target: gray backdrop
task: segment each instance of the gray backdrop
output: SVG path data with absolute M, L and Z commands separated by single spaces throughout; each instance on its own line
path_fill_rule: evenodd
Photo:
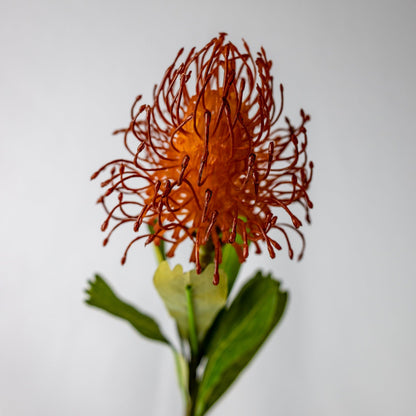
M 202 46 L 220 31 L 227 31 L 235 44 L 244 36 L 255 52 L 263 44 L 274 63 L 274 77 L 285 85 L 287 115 L 296 118 L 300 106 L 313 116 L 309 126 L 309 153 L 317 168 L 310 195 L 315 204 L 312 227 L 305 227 L 307 250 L 303 262 L 290 262 L 283 253 L 276 260 L 251 255 L 242 273 L 247 276 L 260 266 L 280 277 L 291 294 L 289 307 L 282 324 L 212 415 L 278 415 L 293 416 L 408 415 L 415 411 L 415 291 L 415 140 L 414 136 L 416 1 L 402 1 L 195 1 L 0 1 L 0 260 L 0 416 L 36 415 L 47 416 L 182 415 L 182 406 L 170 350 L 139 337 L 127 325 L 83 305 L 85 282 L 97 270 L 110 280 L 118 292 L 158 318 L 169 335 L 175 332 L 150 279 L 156 265 L 151 248 L 136 246 L 124 268 L 119 263 L 129 233 L 120 232 L 106 248 L 101 248 L 103 211 L 94 203 L 99 194 L 98 182 L 89 182 L 89 175 L 104 162 L 123 154 L 121 140 L 110 132 L 129 123 L 129 108 L 136 94 L 143 93 L 146 100 L 180 47 Z

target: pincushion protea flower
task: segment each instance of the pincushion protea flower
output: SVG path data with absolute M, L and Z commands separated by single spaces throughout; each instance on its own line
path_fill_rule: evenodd
M 272 62 L 268 60 L 263 47 L 254 60 L 246 41 L 241 52 L 232 42 L 226 42 L 226 34 L 222 33 L 200 50 L 192 49 L 180 64 L 183 48 L 178 53 L 173 63 L 166 71 L 160 84 L 155 86 L 152 105 L 139 105 L 142 96 L 137 97 L 131 109 L 131 121 L 129 127 L 114 132 L 122 134 L 129 157 L 109 162 L 92 175 L 92 180 L 108 167 L 111 176 L 100 185 L 107 190 L 97 201 L 105 207 L 107 216 L 101 228 L 104 232 L 112 221 L 112 228 L 104 241 L 105 245 L 113 231 L 124 224 L 130 224 L 136 236 L 127 246 L 122 261 L 124 265 L 128 249 L 139 239 L 146 238 L 146 243 L 165 241 L 171 244 L 167 256 L 173 256 L 178 245 L 186 239 L 192 239 L 194 246 L 190 261 L 195 261 L 197 273 L 201 271 L 199 249 L 208 243 L 215 248 L 215 263 L 214 284 L 218 283 L 218 267 L 221 262 L 221 245 L 232 243 L 242 263 L 247 258 L 249 241 L 253 242 L 259 252 L 260 242 L 264 242 L 272 259 L 281 247 L 273 235 L 280 235 L 288 247 L 289 257 L 293 258 L 293 251 L 288 235 L 288 230 L 295 230 L 304 239 L 298 229 L 302 223 L 293 212 L 294 203 L 302 206 L 309 222 L 308 210 L 313 206 L 307 194 L 312 175 L 312 162 L 308 163 L 306 151 L 307 137 L 305 124 L 310 118 L 301 109 L 299 126 L 295 127 L 287 118 L 278 126 L 283 111 L 283 86 L 280 84 L 280 105 L 276 107 L 273 95 L 273 78 L 270 73 Z M 154 233 L 142 232 L 142 223 L 154 226 Z

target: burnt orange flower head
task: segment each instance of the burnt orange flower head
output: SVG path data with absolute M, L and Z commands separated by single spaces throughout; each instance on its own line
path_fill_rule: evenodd
M 287 230 L 295 230 L 304 239 L 298 229 L 302 223 L 293 212 L 294 203 L 302 205 L 309 222 L 308 211 L 312 206 L 307 194 L 312 174 L 312 162 L 308 163 L 306 152 L 307 137 L 305 126 L 310 117 L 300 110 L 300 125 L 296 128 L 286 117 L 281 126 L 277 125 L 283 111 L 283 86 L 280 84 L 280 104 L 276 106 L 273 96 L 273 78 L 270 73 L 272 62 L 268 60 L 263 47 L 254 59 L 246 42 L 242 51 L 226 39 L 226 34 L 222 33 L 198 51 L 194 48 L 181 60 L 183 49 L 179 51 L 173 63 L 166 71 L 159 85 L 154 88 L 152 105 L 140 104 L 141 96 L 137 97 L 131 109 L 131 122 L 127 128 L 114 132 L 122 134 L 129 156 L 106 164 L 91 177 L 94 178 L 108 167 L 111 173 L 101 185 L 107 191 L 98 200 L 105 208 L 107 216 L 102 226 L 104 232 L 112 222 L 111 230 L 104 241 L 105 245 L 113 231 L 124 224 L 130 224 L 134 237 L 127 247 L 122 260 L 123 265 L 131 245 L 143 237 L 147 243 L 164 241 L 171 244 L 167 256 L 173 256 L 178 245 L 186 239 L 192 240 L 194 247 L 191 257 L 199 274 L 201 268 L 199 255 L 201 246 L 208 244 L 215 249 L 215 268 L 214 283 L 218 283 L 218 267 L 221 262 L 221 245 L 232 243 L 242 263 L 247 258 L 249 241 L 253 242 L 259 253 L 261 242 L 265 243 L 272 258 L 281 247 L 273 235 L 282 236 L 292 259 L 293 253 Z M 154 234 L 142 230 L 143 223 L 154 226 Z

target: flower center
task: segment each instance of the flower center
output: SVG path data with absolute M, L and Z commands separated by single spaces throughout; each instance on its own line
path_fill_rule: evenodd
M 234 91 L 229 91 L 225 99 L 223 89 L 214 90 L 207 87 L 204 92 L 191 98 L 188 105 L 188 110 L 184 116 L 183 120 L 190 119 L 174 134 L 172 145 L 167 152 L 167 157 L 172 160 L 182 161 L 185 157 L 190 158 L 184 176 L 192 187 L 200 203 L 200 211 L 208 188 L 212 193 L 212 199 L 210 203 L 210 211 L 216 210 L 220 213 L 232 209 L 235 199 L 241 191 L 241 187 L 244 180 L 244 174 L 247 170 L 247 162 L 251 149 L 251 138 L 247 126 L 248 115 Z M 177 178 L 182 168 L 176 168 L 170 172 L 164 171 L 163 175 L 167 178 Z M 172 162 L 165 161 L 166 165 Z

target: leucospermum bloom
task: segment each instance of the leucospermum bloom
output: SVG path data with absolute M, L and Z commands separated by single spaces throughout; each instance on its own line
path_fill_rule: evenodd
M 155 86 L 152 105 L 140 104 L 141 96 L 137 97 L 131 109 L 131 121 L 129 127 L 114 132 L 122 135 L 130 157 L 109 162 L 92 175 L 92 179 L 108 168 L 111 175 L 100 185 L 107 190 L 97 201 L 105 207 L 107 217 L 102 225 L 102 231 L 110 230 L 104 241 L 104 246 L 113 232 L 123 224 L 130 225 L 135 238 L 127 245 L 122 261 L 124 265 L 128 249 L 139 239 L 146 238 L 146 243 L 165 241 L 171 244 L 167 256 L 173 256 L 179 244 L 188 238 L 194 243 L 190 261 L 195 261 L 197 273 L 201 271 L 200 248 L 208 243 L 215 248 L 215 264 L 214 283 L 218 282 L 218 267 L 221 262 L 221 245 L 232 243 L 242 263 L 248 257 L 250 240 L 259 253 L 264 242 L 272 259 L 284 241 L 291 259 L 294 255 L 287 231 L 294 230 L 304 239 L 298 229 L 302 221 L 293 213 L 293 206 L 297 204 L 303 207 L 308 222 L 312 204 L 307 194 L 312 175 L 313 162 L 308 162 L 306 151 L 307 137 L 305 124 L 310 118 L 301 109 L 299 126 L 295 127 L 287 117 L 278 125 L 283 111 L 283 86 L 280 84 L 280 104 L 276 106 L 273 96 L 273 78 L 270 71 L 272 65 L 262 47 L 255 60 L 244 40 L 242 52 L 222 33 L 198 51 L 194 48 L 181 60 L 184 50 L 180 50 L 173 63 L 166 71 L 160 84 Z M 154 234 L 143 230 L 143 223 L 154 226 Z

